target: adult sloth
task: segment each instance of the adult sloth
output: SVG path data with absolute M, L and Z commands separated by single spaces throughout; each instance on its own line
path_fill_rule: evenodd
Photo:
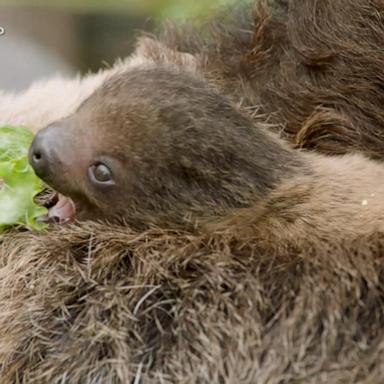
M 287 139 L 301 147 L 315 149 L 328 154 L 344 153 L 352 151 L 362 151 L 375 158 L 383 159 L 383 105 L 384 99 L 382 70 L 384 61 L 384 53 L 381 48 L 384 35 L 384 25 L 382 21 L 384 6 L 383 0 L 376 0 L 363 4 L 358 0 L 297 1 L 293 0 L 253 1 L 253 13 L 249 7 L 241 7 L 230 16 L 223 14 L 206 25 L 203 34 L 201 28 L 170 26 L 158 40 L 173 50 L 190 53 L 195 58 L 202 71 L 225 92 L 250 110 L 269 115 L 271 122 L 282 124 L 284 128 L 281 132 Z M 163 50 L 160 45 L 159 50 L 152 48 L 145 50 L 149 56 L 160 57 Z

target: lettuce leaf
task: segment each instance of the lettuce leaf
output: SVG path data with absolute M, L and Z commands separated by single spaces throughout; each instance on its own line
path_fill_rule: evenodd
M 0 231 L 14 225 L 21 225 L 31 229 L 39 230 L 45 228 L 46 224 L 39 222 L 37 218 L 47 213 L 47 209 L 34 203 L 34 198 L 37 193 L 41 192 L 43 188 L 41 180 L 37 177 L 28 162 L 28 150 L 34 136 L 32 132 L 23 127 L 4 126 L 0 128 Z

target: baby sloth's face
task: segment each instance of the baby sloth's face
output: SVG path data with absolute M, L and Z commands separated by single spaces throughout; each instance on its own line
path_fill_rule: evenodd
M 62 200 L 54 209 L 56 214 L 61 220 L 73 213 L 67 202 L 73 202 L 79 219 L 105 218 L 109 220 L 122 219 L 134 225 L 169 224 L 184 224 L 222 214 L 228 209 L 245 206 L 257 196 L 261 195 L 276 182 L 277 175 L 273 168 L 280 169 L 288 162 L 288 155 L 280 148 L 278 143 L 256 127 L 202 80 L 192 75 L 163 68 L 150 68 L 133 70 L 113 76 L 83 104 L 72 116 L 51 125 L 39 132 L 30 149 L 30 162 L 38 176 L 60 193 L 71 199 Z

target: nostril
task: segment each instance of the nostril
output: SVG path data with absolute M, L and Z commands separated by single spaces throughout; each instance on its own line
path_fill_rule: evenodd
M 57 166 L 57 151 L 58 147 L 60 148 L 57 143 L 57 131 L 55 126 L 49 126 L 38 132 L 34 138 L 30 146 L 28 153 L 28 157 L 29 163 L 32 167 L 37 176 L 46 181 L 50 178 L 52 170 Z
M 37 162 L 40 160 L 41 160 L 42 156 L 40 152 L 34 152 L 33 155 L 33 160 Z
M 47 155 L 41 147 L 41 145 L 34 145 L 33 143 L 31 149 L 30 147 L 29 157 L 29 161 L 36 174 L 40 177 L 42 177 L 48 172 L 48 168 Z
M 48 156 L 47 155 L 42 148 L 33 148 L 32 146 L 30 153 L 29 161 L 36 174 L 41 178 L 42 178 L 46 177 L 49 172 Z

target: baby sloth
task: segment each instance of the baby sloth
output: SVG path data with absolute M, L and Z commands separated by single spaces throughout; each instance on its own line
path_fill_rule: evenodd
M 230 209 L 249 206 L 253 201 L 261 198 L 273 188 L 282 177 L 288 177 L 300 163 L 298 156 L 262 130 L 254 127 L 254 123 L 238 111 L 209 85 L 194 75 L 160 67 L 132 70 L 112 77 L 84 103 L 75 114 L 40 131 L 30 148 L 30 162 L 38 176 L 55 189 L 73 200 L 79 219 L 105 218 L 109 219 L 122 218 L 133 224 L 183 224 L 223 215 Z
M 384 189 L 384 167 L 357 154 L 335 158 L 295 151 L 239 110 L 196 74 L 171 67 L 147 66 L 134 68 L 111 77 L 69 117 L 45 128 L 38 133 L 30 149 L 30 161 L 36 173 L 48 184 L 67 198 L 60 201 L 54 209 L 55 214 L 62 220 L 71 215 L 72 201 L 76 209 L 78 219 L 94 219 L 121 220 L 139 228 L 155 225 L 190 228 L 211 222 L 228 225 L 234 221 L 237 227 L 251 228 L 257 222 L 259 234 L 266 228 L 288 236 L 307 235 L 311 232 L 344 235 L 348 232 L 355 234 L 383 226 L 382 216 Z

